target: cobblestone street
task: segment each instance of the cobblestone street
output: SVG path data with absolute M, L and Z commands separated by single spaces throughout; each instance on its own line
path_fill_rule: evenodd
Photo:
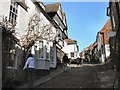
M 65 72 L 59 75 L 45 83 L 38 86 L 35 88 L 99 88 L 100 86 L 99 87 L 99 82 L 97 78 L 95 69 L 93 68 L 95 68 L 94 65 L 90 64 L 87 64 L 83 66 L 79 66 L 73 67 L 67 72 Z
M 112 70 L 112 69 L 105 65 L 85 64 L 81 66 L 80 65 L 78 66 L 73 66 L 75 67 L 71 66 L 73 67 L 67 72 L 64 72 L 60 74 L 52 79 L 42 84 L 37 86 L 36 88 L 113 88 L 113 85 L 115 77 L 115 71 Z M 116 80 L 116 84 L 115 82 L 114 88 L 117 88 L 117 78 Z

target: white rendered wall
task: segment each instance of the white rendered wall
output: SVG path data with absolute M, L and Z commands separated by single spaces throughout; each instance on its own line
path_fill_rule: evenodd
M 63 49 L 64 52 L 68 54 L 68 58 L 70 58 L 74 59 L 78 58 L 78 52 L 79 54 L 76 44 L 72 44 L 68 45 L 64 44 L 66 45 Z M 74 52 L 74 58 L 70 56 L 72 55 L 69 53 Z
M 12 0 L 8 0 L 4 2 L 0 1 L 0 15 L 6 16 L 9 17 L 10 4 L 10 1 Z
M 20 36 L 25 35 L 26 33 L 27 26 L 28 24 L 27 24 L 28 18 L 27 18 L 28 12 L 22 8 L 20 5 L 18 6 L 18 17 L 17 17 L 17 25 L 16 25 L 17 31 L 16 32 L 18 32 L 20 34 L 17 36 L 17 38 L 20 38 Z M 19 35 L 21 35 L 19 36 Z
M 109 44 L 105 44 L 105 49 L 106 57 L 107 59 L 110 55 L 110 45 Z

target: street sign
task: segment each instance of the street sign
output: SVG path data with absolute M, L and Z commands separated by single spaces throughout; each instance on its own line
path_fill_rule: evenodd
M 108 37 L 113 37 L 117 34 L 116 33 L 115 31 L 111 31 L 107 33 Z

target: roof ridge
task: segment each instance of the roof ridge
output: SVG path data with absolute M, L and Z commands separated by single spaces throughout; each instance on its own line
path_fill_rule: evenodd
M 61 3 L 59 2 L 55 2 L 57 3 L 46 4 L 45 6 L 49 5 L 53 5 L 57 4 L 61 5 Z

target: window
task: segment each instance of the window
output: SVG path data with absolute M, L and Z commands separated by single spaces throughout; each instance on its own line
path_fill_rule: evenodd
M 74 52 L 71 52 L 71 57 L 74 57 Z
M 14 38 L 12 38 L 8 36 L 4 39 L 3 46 L 3 55 L 4 59 L 3 57 L 3 62 L 5 62 L 6 66 L 4 67 L 11 68 L 11 67 L 14 68 L 15 64 L 15 43 L 13 39 Z M 7 43 L 7 44 L 6 45 L 6 43 Z
M 55 48 L 51 47 L 50 52 L 50 58 L 51 62 L 54 62 L 54 49 Z
M 17 12 L 17 8 L 15 12 L 16 14 Z
M 9 22 L 13 24 L 17 23 L 16 22 L 17 16 L 18 4 L 15 2 L 11 2 L 10 9 L 9 18 Z
M 13 7 L 11 6 L 13 5 L 10 5 L 10 9 L 11 11 Z
M 12 67 L 14 67 L 15 59 L 15 48 L 11 50 L 10 51 L 8 54 L 9 59 L 7 65 L 7 66 Z
M 39 41 L 39 58 L 43 58 L 43 41 Z

